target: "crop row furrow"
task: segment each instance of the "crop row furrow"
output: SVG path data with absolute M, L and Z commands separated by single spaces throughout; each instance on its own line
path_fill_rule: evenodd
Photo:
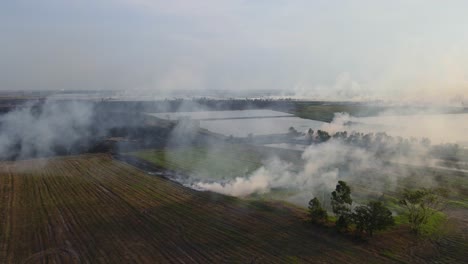
M 0 239 L 0 262 L 6 262 L 11 235 L 12 217 L 12 209 L 13 197 L 10 193 L 14 193 L 13 186 L 13 177 L 11 172 L 9 168 L 6 168 L 7 174 L 0 176 Z M 2 166 L 1 170 L 5 169 L 5 166 Z

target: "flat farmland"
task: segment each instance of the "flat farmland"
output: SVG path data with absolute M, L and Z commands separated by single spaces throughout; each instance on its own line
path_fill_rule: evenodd
M 427 245 L 414 244 L 406 230 L 396 229 L 376 237 L 375 244 L 357 243 L 329 229 L 317 227 L 306 222 L 303 210 L 281 203 L 270 203 L 238 199 L 208 192 L 198 192 L 164 179 L 149 175 L 128 165 L 114 160 L 109 155 L 87 155 L 44 160 L 31 160 L 0 163 L 0 263 L 254 263 L 337 262 L 366 263 L 389 263 L 398 261 L 419 262 L 438 256 L 431 255 L 436 250 L 428 250 Z
M 158 166 L 169 169 L 179 171 L 197 178 L 204 178 L 215 179 L 241 177 L 251 173 L 262 166 L 262 154 L 253 147 L 234 145 L 210 148 L 204 147 L 183 147 L 160 150 L 147 150 L 136 152 L 131 154 L 137 157 L 153 163 Z
M 205 180 L 223 180 L 232 179 L 236 177 L 243 177 L 249 175 L 263 165 L 263 161 L 273 157 L 278 157 L 285 160 L 297 163 L 301 163 L 300 153 L 296 151 L 271 148 L 267 147 L 237 144 L 221 144 L 216 146 L 186 147 L 181 147 L 161 149 L 150 149 L 129 153 L 131 155 L 152 163 L 157 166 L 168 169 L 177 171 L 189 175 L 193 178 Z

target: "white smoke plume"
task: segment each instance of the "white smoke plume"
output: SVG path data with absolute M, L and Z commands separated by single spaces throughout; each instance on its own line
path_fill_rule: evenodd
M 231 181 L 227 183 L 206 183 L 202 182 L 196 183 L 193 187 L 205 190 L 208 190 L 224 194 L 235 196 L 245 196 L 254 193 L 264 193 L 269 191 L 271 183 L 270 182 L 270 177 L 273 175 L 264 167 L 262 167 L 252 175 L 247 178 L 238 177 Z
M 0 116 L 0 124 L 1 128 L 0 139 L 0 154 L 1 158 L 14 159 L 20 159 L 53 155 L 56 151 L 56 148 L 60 148 L 64 151 L 68 151 L 75 144 L 91 135 L 90 127 L 93 115 L 93 109 L 91 103 L 72 101 L 64 103 L 59 103 L 52 101 L 46 101 L 41 105 L 28 104 L 4 115 Z
M 299 169 L 291 163 L 275 158 L 265 161 L 263 166 L 245 178 L 239 176 L 233 180 L 223 183 L 215 182 L 198 182 L 193 184 L 194 188 L 207 190 L 235 196 L 246 196 L 256 193 L 264 193 L 268 192 L 272 189 L 278 188 L 293 189 L 297 191 L 299 196 L 302 192 L 307 192 L 309 196 L 313 193 L 318 194 L 324 191 L 332 190 L 339 179 L 346 178 L 351 179 L 360 176 L 358 172 L 379 167 L 384 167 L 381 161 L 376 158 L 371 152 L 355 147 L 349 146 L 337 140 L 331 140 L 325 143 L 308 147 L 302 154 L 302 164 Z M 381 182 L 381 185 L 388 182 Z
M 432 143 L 436 144 L 453 143 L 464 145 L 468 143 L 468 138 L 465 136 L 468 129 L 468 124 L 466 121 L 468 118 L 468 114 L 436 114 L 431 111 L 422 112 L 412 115 L 403 115 L 390 111 L 386 111 L 377 116 L 369 117 L 353 117 L 346 113 L 336 113 L 333 122 L 322 125 L 322 129 L 332 133 L 343 131 L 357 131 L 366 133 L 373 132 L 384 132 L 393 136 L 399 136 L 405 138 L 426 138 L 430 139 Z

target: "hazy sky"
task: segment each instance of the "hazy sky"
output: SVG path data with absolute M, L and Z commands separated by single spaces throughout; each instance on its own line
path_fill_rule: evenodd
M 468 97 L 468 1 L 412 0 L 377 1 L 287 0 L 189 0 L 0 0 L 0 90 L 56 89 L 145 89 L 151 91 L 181 89 L 279 89 L 310 97 L 371 98 L 379 97 L 443 99 Z

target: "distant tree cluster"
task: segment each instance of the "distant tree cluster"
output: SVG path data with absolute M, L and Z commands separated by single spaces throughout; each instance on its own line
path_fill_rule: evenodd
M 350 145 L 366 149 L 371 151 L 379 157 L 390 157 L 398 155 L 401 156 L 407 156 L 418 151 L 427 150 L 427 153 L 436 158 L 445 159 L 456 160 L 460 150 L 459 144 L 451 144 L 431 145 L 431 141 L 427 138 L 415 139 L 417 138 L 404 138 L 399 136 L 395 137 L 388 135 L 384 132 L 371 133 L 351 132 L 343 131 L 332 134 L 322 130 L 315 131 L 310 128 L 307 132 L 302 134 L 306 139 L 309 144 L 320 143 L 326 142 L 332 139 L 337 140 Z
M 318 130 L 315 132 L 311 128 L 304 134 L 303 134 L 306 138 L 309 144 L 316 143 L 320 143 L 328 141 L 331 137 L 328 132 L 322 130 Z
M 216 99 L 201 97 L 203 98 L 195 98 L 190 101 L 192 101 L 199 105 L 205 106 L 213 110 L 242 110 L 259 108 L 262 109 L 267 108 L 286 109 L 293 108 L 295 102 L 290 98 L 279 99 L 261 98 L 256 98 L 252 99 L 248 98 L 242 99 L 237 99 L 233 98 L 220 100 L 221 99 Z
M 265 109 L 273 109 L 287 112 L 291 109 L 294 109 L 296 102 L 290 98 L 280 99 L 257 98 L 253 99 L 248 98 L 242 99 L 235 98 L 225 99 L 217 99 L 203 97 L 199 98 L 186 99 L 182 98 L 168 98 L 163 100 L 147 101 L 128 101 L 102 100 L 96 103 L 96 108 L 123 112 L 131 110 L 137 112 L 150 112 L 154 113 L 161 112 L 192 111 L 197 111 L 204 110 L 209 111 L 232 110 Z

